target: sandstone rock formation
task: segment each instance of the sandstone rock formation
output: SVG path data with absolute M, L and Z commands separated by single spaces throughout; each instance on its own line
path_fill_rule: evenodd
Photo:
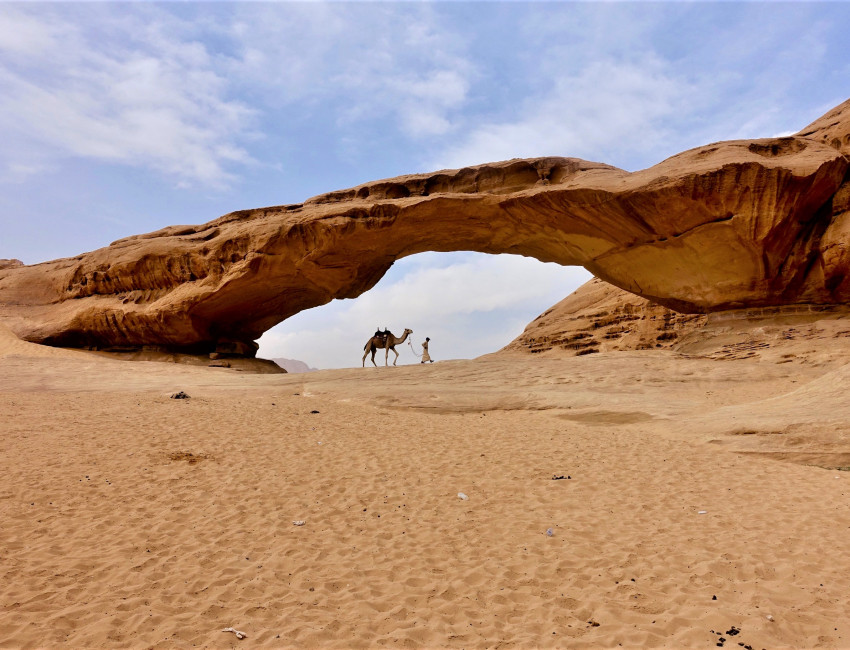
M 594 278 L 529 323 L 522 334 L 506 346 L 501 352 L 515 351 L 535 354 L 552 352 L 573 354 L 577 356 L 610 351 L 672 348 L 684 336 L 702 326 L 706 320 L 705 314 L 682 314 Z
M 604 281 L 681 312 L 696 313 L 742 307 L 799 303 L 842 303 L 850 300 L 850 175 L 850 100 L 791 137 L 714 143 L 678 154 L 646 170 L 630 173 L 607 165 L 570 158 L 516 160 L 430 174 L 401 176 L 319 196 L 300 204 L 234 212 L 201 226 L 177 226 L 117 241 L 110 246 L 73 258 L 0 270 L 0 319 L 23 339 L 63 346 L 161 346 L 196 351 L 251 355 L 262 332 L 297 312 L 340 298 L 352 298 L 373 287 L 396 259 L 419 252 L 463 250 L 520 254 L 566 265 L 582 265 Z

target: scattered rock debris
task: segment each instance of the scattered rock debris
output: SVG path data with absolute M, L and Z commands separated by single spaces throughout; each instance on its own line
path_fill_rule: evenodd
M 741 629 L 735 626 L 731 626 L 726 632 L 721 632 L 713 630 L 709 632 L 716 635 L 719 637 L 716 646 L 719 647 L 724 647 L 727 639 L 724 634 L 729 637 L 734 637 L 741 633 Z M 737 644 L 746 650 L 753 650 L 752 646 L 743 642 L 738 642 Z
M 171 399 L 188 399 L 191 397 L 183 391 L 178 391 L 180 392 L 175 393 L 170 396 Z
M 179 451 L 175 452 L 168 453 L 168 459 L 171 461 L 184 461 L 190 464 L 195 464 L 203 460 L 209 459 L 211 457 L 206 454 L 195 454 L 191 452 Z
M 567 475 L 568 476 L 560 475 L 553 475 L 551 480 L 565 480 L 563 479 L 571 480 L 571 476 Z
M 245 633 L 238 630 L 232 627 L 228 627 L 223 629 L 222 632 L 230 632 L 234 633 L 237 637 L 239 640 L 246 638 L 247 636 Z

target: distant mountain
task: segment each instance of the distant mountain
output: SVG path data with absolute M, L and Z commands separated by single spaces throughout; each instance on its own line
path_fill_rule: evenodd
M 289 373 L 302 373 L 315 371 L 318 369 L 309 367 L 304 361 L 282 358 L 274 358 L 270 360 L 273 361 L 283 368 Z

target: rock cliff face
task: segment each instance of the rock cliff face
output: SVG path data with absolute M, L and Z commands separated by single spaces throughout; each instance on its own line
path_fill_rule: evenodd
M 601 281 L 595 277 L 529 323 L 522 334 L 499 352 L 552 353 L 581 355 L 620 350 L 668 349 L 674 347 L 685 335 L 701 327 L 707 321 L 705 314 L 682 314 Z
M 430 174 L 404 176 L 318 196 L 301 204 L 234 212 L 200 226 L 178 226 L 117 241 L 110 246 L 81 256 L 29 266 L 0 266 L 0 319 L 25 340 L 68 346 L 152 346 L 251 355 L 262 332 L 297 312 L 340 298 L 353 298 L 371 288 L 397 259 L 420 252 L 461 250 L 519 254 L 566 265 L 582 265 L 604 281 L 681 312 L 696 313 L 733 308 L 801 303 L 842 303 L 850 300 L 850 100 L 791 137 L 715 143 L 678 154 L 646 170 L 630 173 L 607 165 L 570 158 L 516 160 Z

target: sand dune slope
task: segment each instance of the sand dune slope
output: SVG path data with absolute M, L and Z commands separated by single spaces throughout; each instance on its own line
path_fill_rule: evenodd
M 68 358 L 81 357 L 82 353 L 77 351 L 35 344 L 20 339 L 4 324 L 0 322 L 0 358 L 14 355 L 30 357 L 53 358 Z

